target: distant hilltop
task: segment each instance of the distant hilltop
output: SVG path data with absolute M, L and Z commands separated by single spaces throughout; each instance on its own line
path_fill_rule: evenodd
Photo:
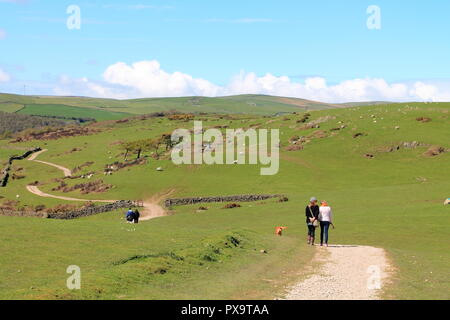
M 259 115 L 280 115 L 288 113 L 301 112 L 365 105 L 382 104 L 388 102 L 370 102 L 335 104 L 326 103 L 296 98 L 261 95 L 242 95 L 219 97 L 199 97 L 201 96 L 166 98 L 146 98 L 123 100 L 85 97 L 65 96 L 29 96 L 0 93 L 0 111 L 20 114 L 59 118 L 92 118 L 98 120 L 115 120 L 137 115 L 166 111 L 175 111 L 189 113 L 208 113 L 237 114 L 241 113 Z

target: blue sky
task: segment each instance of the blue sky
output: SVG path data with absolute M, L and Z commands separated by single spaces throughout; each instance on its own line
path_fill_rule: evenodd
M 448 39 L 450 28 L 450 2 L 446 0 L 414 1 L 350 0 L 283 1 L 261 0 L 242 0 L 126 1 L 108 0 L 100 1 L 0 0 L 0 92 L 22 93 L 25 83 L 29 94 L 46 94 L 108 96 L 120 98 L 151 96 L 204 95 L 220 95 L 242 93 L 258 93 L 287 95 L 329 101 L 385 99 L 394 100 L 450 100 L 449 70 L 450 46 Z M 81 11 L 81 30 L 69 30 L 66 25 L 69 16 L 66 12 L 68 5 L 77 5 Z M 381 9 L 381 30 L 368 30 L 366 23 L 370 15 L 366 11 L 371 4 Z

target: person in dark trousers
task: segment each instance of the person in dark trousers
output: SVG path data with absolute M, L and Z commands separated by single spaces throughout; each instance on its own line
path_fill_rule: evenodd
M 327 248 L 328 246 L 329 231 L 330 225 L 334 228 L 333 221 L 333 215 L 331 207 L 330 207 L 326 201 L 322 201 L 321 206 L 319 210 L 319 218 L 321 231 L 320 236 L 320 244 L 321 246 L 325 245 Z
M 308 231 L 307 245 L 314 245 L 315 237 L 315 230 L 319 223 L 318 221 L 319 213 L 319 207 L 317 204 L 317 198 L 313 197 L 310 200 L 310 201 L 305 210 L 306 220 Z
M 136 208 L 133 213 L 134 223 L 137 224 L 139 223 L 140 213 Z

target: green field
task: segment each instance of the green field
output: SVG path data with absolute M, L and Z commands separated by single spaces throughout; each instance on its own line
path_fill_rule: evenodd
M 22 104 L 16 103 L 3 102 L 1 103 L 0 104 L 0 111 L 6 112 L 13 113 L 18 111 L 24 107 Z
M 347 105 L 336 105 L 294 98 L 289 98 L 259 95 L 244 95 L 212 98 L 204 97 L 157 98 L 122 100 L 81 97 L 26 96 L 7 94 L 0 94 L 0 111 L 11 112 L 17 112 L 34 115 L 52 115 L 63 116 L 68 113 L 72 117 L 91 117 L 100 120 L 105 120 L 123 118 L 130 114 L 146 114 L 165 111 L 174 111 L 194 113 L 237 113 L 261 115 L 270 115 L 281 113 L 301 112 L 307 110 L 317 110 L 344 107 Z
M 67 119 L 74 118 L 92 118 L 98 121 L 109 120 L 115 120 L 125 118 L 130 116 L 130 114 L 119 112 L 106 111 L 97 109 L 83 108 L 57 104 L 27 104 L 16 113 L 29 115 L 49 117 L 49 116 L 54 117 Z
M 230 116 L 196 115 L 196 120 L 203 120 L 204 128 L 227 125 L 231 128 L 248 128 L 253 125 L 281 130 L 280 172 L 274 176 L 259 176 L 259 166 L 247 165 L 210 166 L 204 165 L 175 166 L 166 155 L 157 161 L 150 157 L 147 164 L 124 169 L 110 176 L 103 176 L 104 165 L 124 160 L 119 142 L 156 137 L 179 128 L 192 129 L 192 122 L 172 121 L 166 118 L 154 118 L 118 123 L 95 124 L 102 131 L 98 134 L 45 141 L 32 141 L 18 144 L 0 140 L 0 163 L 21 148 L 39 146 L 49 150 L 38 158 L 73 169 L 89 160 L 95 162 L 80 173 L 95 172 L 94 178 L 115 186 L 106 193 L 82 195 L 78 191 L 66 193 L 51 190 L 59 184 L 52 179 L 62 177 L 59 169 L 26 160 L 14 164 L 26 178 L 12 181 L 7 187 L 0 189 L 0 202 L 19 200 L 18 206 L 55 206 L 65 201 L 42 198 L 27 192 L 25 186 L 39 180 L 41 191 L 52 194 L 89 199 L 145 199 L 155 194 L 173 190 L 172 196 L 207 196 L 261 193 L 285 194 L 290 200 L 281 204 L 275 200 L 242 204 L 241 208 L 225 210 L 222 204 L 208 204 L 208 211 L 197 212 L 198 206 L 173 207 L 172 215 L 131 226 L 124 223 L 121 211 L 68 221 L 0 216 L 0 298 L 51 299 L 170 299 L 199 298 L 220 299 L 259 298 L 272 299 L 282 294 L 284 286 L 291 283 L 313 256 L 314 250 L 305 244 L 304 206 L 311 195 L 330 201 L 335 213 L 337 229 L 330 234 L 333 243 L 367 245 L 384 248 L 397 271 L 392 283 L 384 290 L 384 298 L 405 299 L 450 299 L 450 283 L 447 270 L 450 263 L 450 207 L 443 206 L 443 201 L 450 196 L 450 151 L 431 158 L 424 154 L 431 144 L 449 149 L 450 103 L 409 103 L 340 108 L 321 105 L 317 111 L 311 111 L 311 121 L 321 119 L 320 128 L 301 130 L 304 107 L 288 104 L 280 109 L 280 100 L 268 97 L 252 98 L 242 96 L 214 100 L 185 98 L 132 100 L 125 102 L 113 101 L 89 107 L 93 100 L 79 98 L 73 107 L 97 112 L 141 114 L 178 107 L 180 111 L 202 111 L 235 114 Z M 77 264 L 82 270 L 83 288 L 78 293 L 65 289 L 66 267 Z M 326 137 L 312 138 L 302 151 L 286 151 L 292 136 L 309 136 L 323 130 Z M 69 98 L 38 98 L 45 104 L 68 104 Z M 282 238 L 274 237 L 273 230 L 278 224 L 290 227 Z M 414 140 L 423 144 L 415 148 L 395 147 Z M 300 112 L 272 118 L 263 115 L 289 111 Z M 35 98 L 22 97 L 26 106 L 36 104 Z M 430 117 L 430 122 L 418 122 L 417 117 Z M 86 180 L 75 179 L 67 182 L 71 186 Z M 51 108 L 37 108 L 51 116 Z M 344 125 L 343 130 L 331 130 Z

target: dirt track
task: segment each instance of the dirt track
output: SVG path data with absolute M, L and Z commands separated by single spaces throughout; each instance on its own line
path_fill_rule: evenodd
M 384 249 L 364 246 L 351 246 L 335 245 L 327 248 L 323 247 L 316 247 L 317 252 L 310 267 L 310 276 L 289 288 L 285 298 L 287 300 L 374 300 L 381 299 L 381 295 L 383 287 L 388 281 L 393 271 L 386 256 Z
M 52 166 L 62 171 L 63 171 L 65 177 L 69 177 L 73 175 L 72 174 L 71 170 L 62 166 L 48 162 L 37 160 L 36 159 L 39 155 L 49 150 L 45 149 L 31 155 L 28 160 L 37 162 L 51 166 Z
M 154 196 L 149 199 L 144 201 L 144 206 L 141 212 L 141 221 L 147 221 L 158 217 L 167 216 L 167 211 L 158 204 L 174 190 L 172 190 L 164 194 Z M 53 195 L 42 192 L 37 186 L 30 186 L 30 185 L 26 187 L 28 191 L 38 196 L 48 198 L 52 198 L 66 201 L 87 202 L 112 203 L 118 200 L 97 200 L 83 199 L 68 197 Z M 63 171 L 65 177 L 73 176 L 71 170 L 62 166 L 58 165 L 48 162 L 37 160 L 36 159 L 39 155 L 49 150 L 46 149 L 38 152 L 31 155 L 28 160 L 48 165 L 56 168 Z
M 141 220 L 144 221 L 150 220 L 156 218 L 166 216 L 168 215 L 167 211 L 160 205 L 158 204 L 161 202 L 171 194 L 175 191 L 174 190 L 170 190 L 166 192 L 161 194 L 159 194 L 154 196 L 149 199 L 144 201 L 144 207 L 142 211 L 141 212 Z
M 87 202 L 94 202 L 109 203 L 113 203 L 117 201 L 118 200 L 99 200 L 79 199 L 75 198 L 67 197 L 52 195 L 42 192 L 37 186 L 26 186 L 27 190 L 32 193 L 38 196 L 47 198 L 51 198 L 68 201 Z

